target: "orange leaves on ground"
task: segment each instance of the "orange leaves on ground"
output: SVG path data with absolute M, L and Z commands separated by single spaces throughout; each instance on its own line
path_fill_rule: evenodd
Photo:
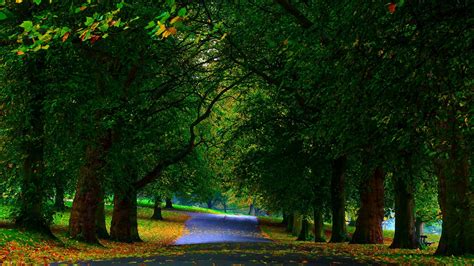
M 66 236 L 67 226 L 53 226 L 53 231 L 56 235 L 64 244 L 49 240 L 38 241 L 32 245 L 18 243 L 14 241 L 7 242 L 4 246 L 0 246 L 0 263 L 29 264 L 42 264 L 54 262 L 75 262 L 79 260 L 98 260 L 123 257 L 139 257 L 157 255 L 168 245 L 172 243 L 178 238 L 185 233 L 185 221 L 189 218 L 186 214 L 163 211 L 165 221 L 157 221 L 149 219 L 152 213 L 152 209 L 139 208 L 138 219 L 139 232 L 143 242 L 129 244 L 105 240 L 101 240 L 102 247 L 94 246 L 68 239 Z

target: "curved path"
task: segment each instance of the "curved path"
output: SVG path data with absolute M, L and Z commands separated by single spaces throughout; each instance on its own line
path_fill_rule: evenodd
M 176 245 L 199 244 L 212 243 L 253 242 L 270 242 L 272 241 L 263 237 L 258 226 L 258 221 L 256 217 L 250 216 L 223 215 L 200 213 L 186 213 L 192 217 L 186 222 L 186 226 L 189 231 L 189 233 L 178 239 L 174 244 Z

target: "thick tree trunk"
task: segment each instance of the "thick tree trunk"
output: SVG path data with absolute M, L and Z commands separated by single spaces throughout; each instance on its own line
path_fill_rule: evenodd
M 287 232 L 291 232 L 293 231 L 294 217 L 294 213 L 292 213 L 288 215 L 288 220 L 286 230 Z
M 400 176 L 395 173 L 393 180 L 394 185 L 395 205 L 395 233 L 393 241 L 390 248 L 415 249 L 418 248 L 418 242 L 416 238 L 415 225 L 415 213 L 414 209 L 415 205 L 414 199 L 413 182 L 409 179 L 413 178 L 410 176 Z M 406 165 L 408 170 L 412 166 Z
M 317 242 L 326 242 L 324 234 L 324 228 L 322 212 L 320 208 L 322 207 L 320 206 L 315 206 L 314 213 L 314 241 Z
M 309 223 L 307 217 L 302 217 L 302 224 L 301 229 L 298 236 L 297 240 L 300 241 L 308 241 L 309 239 Z
M 165 206 L 166 209 L 172 209 L 173 207 L 172 201 L 170 197 L 169 199 L 168 196 L 165 200 L 166 203 Z
M 105 163 L 102 159 L 103 154 L 110 146 L 110 138 L 105 138 L 101 141 L 102 146 L 90 145 L 86 148 L 85 164 L 80 169 L 77 185 L 69 222 L 69 234 L 72 238 L 91 243 L 98 243 L 96 224 L 97 209 L 101 200 L 100 196 L 102 192 L 101 183 L 98 174 Z
M 44 128 L 42 106 L 44 95 L 40 94 L 35 98 L 31 100 L 31 112 L 30 114 L 31 130 L 24 133 L 31 137 L 23 143 L 26 156 L 23 162 L 23 176 L 21 186 L 21 193 L 19 197 L 19 211 L 15 218 L 15 224 L 28 230 L 37 231 L 52 236 L 44 211 L 43 205 L 45 201 L 45 197 L 46 182 L 45 182 L 43 154 L 44 144 L 43 136 Z
M 137 242 L 141 241 L 138 233 L 137 214 L 137 195 L 136 190 L 130 189 L 123 192 L 116 192 L 114 195 L 114 206 L 111 225 L 110 234 L 110 239 L 117 241 L 130 243 L 133 242 Z
M 470 181 L 470 163 L 467 155 L 463 155 L 459 156 L 456 144 L 452 144 L 449 160 L 438 160 L 435 166 L 438 177 L 439 189 L 439 203 L 442 213 L 443 218 L 442 233 L 436 254 L 441 255 L 461 255 L 474 253 L 474 215 L 474 194 L 472 190 L 473 185 Z
M 347 158 L 345 155 L 338 158 L 332 162 L 331 194 L 332 227 L 331 242 L 335 243 L 348 241 L 349 237 L 347 233 L 345 215 L 345 205 L 346 201 L 345 194 L 345 174 L 346 168 Z
M 105 211 L 105 207 L 104 194 L 102 190 L 100 197 L 96 213 L 96 230 L 98 238 L 103 239 L 109 239 L 110 237 L 106 227 Z
M 376 168 L 370 177 L 362 182 L 360 188 L 360 194 L 361 206 L 358 212 L 358 217 L 356 223 L 356 229 L 353 235 L 350 243 L 357 244 L 379 244 L 383 243 L 382 223 L 384 215 L 384 180 L 385 174 L 381 168 Z
M 55 184 L 55 197 L 54 206 L 55 210 L 60 211 L 64 211 L 66 208 L 64 201 L 64 197 L 65 193 L 64 189 L 64 185 L 59 179 Z
M 151 218 L 151 219 L 156 220 L 163 220 L 162 214 L 162 210 L 161 206 L 162 200 L 160 197 L 155 197 L 154 210 L 153 214 Z

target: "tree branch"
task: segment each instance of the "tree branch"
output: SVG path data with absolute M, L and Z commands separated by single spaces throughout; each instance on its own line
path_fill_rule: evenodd
M 189 128 L 190 136 L 189 140 L 186 146 L 179 152 L 174 156 L 168 159 L 163 160 L 158 163 L 152 170 L 141 179 L 134 183 L 134 187 L 138 189 L 142 188 L 153 181 L 160 176 L 165 168 L 169 166 L 177 163 L 183 159 L 189 154 L 191 153 L 196 145 L 196 135 L 195 128 L 203 121 L 209 117 L 215 104 L 220 100 L 223 95 L 234 87 L 241 83 L 246 78 L 252 74 L 248 73 L 229 86 L 220 91 L 213 99 L 207 107 L 204 113 L 198 116 L 191 124 Z
M 294 16 L 297 21 L 304 29 L 308 29 L 312 27 L 313 26 L 313 22 L 312 22 L 301 13 L 297 8 L 290 4 L 288 0 L 275 0 L 275 2 L 279 4 L 281 6 L 289 13 Z

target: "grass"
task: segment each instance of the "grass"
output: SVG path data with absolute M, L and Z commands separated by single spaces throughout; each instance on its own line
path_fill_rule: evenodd
M 67 227 L 70 213 L 68 211 L 57 213 L 54 217 L 54 222 L 51 228 L 58 240 L 46 239 L 41 235 L 20 230 L 16 228 L 10 223 L 5 220 L 8 216 L 9 208 L 5 206 L 0 206 L 0 264 L 15 263 L 13 264 L 31 263 L 36 264 L 61 261 L 74 262 L 80 260 L 102 259 L 123 257 L 144 256 L 149 256 L 159 254 L 166 254 L 166 246 L 172 243 L 180 236 L 185 233 L 185 228 L 184 224 L 188 217 L 185 213 L 175 212 L 164 210 L 163 213 L 164 221 L 150 220 L 153 210 L 149 208 L 138 208 L 138 229 L 143 242 L 130 244 L 105 240 L 101 240 L 102 246 L 94 245 L 90 245 L 67 238 Z M 106 222 L 109 227 L 111 218 L 111 207 L 106 207 Z
M 393 231 L 384 231 L 384 244 L 376 245 L 363 245 L 343 243 L 321 243 L 303 242 L 295 241 L 296 237 L 286 231 L 286 227 L 281 225 L 281 219 L 269 218 L 264 218 L 259 218 L 260 227 L 264 235 L 278 243 L 296 245 L 298 250 L 323 256 L 348 256 L 353 257 L 362 262 L 376 262 L 384 264 L 417 264 L 428 265 L 433 264 L 466 265 L 470 265 L 474 264 L 474 256 L 470 255 L 461 257 L 449 257 L 433 256 L 436 246 L 432 246 L 425 250 L 412 250 L 388 249 L 393 237 Z M 330 239 L 330 225 L 325 223 L 325 231 L 326 239 Z M 439 236 L 429 235 L 428 239 L 431 241 L 439 240 Z M 347 231 L 352 234 L 356 228 L 349 226 Z
M 226 213 L 222 211 L 211 209 L 201 207 L 173 204 L 173 208 L 174 210 L 192 212 L 204 213 L 219 214 L 234 214 L 229 212 Z M 138 202 L 138 206 L 145 207 L 153 208 L 154 206 L 154 202 L 150 200 L 146 199 L 139 199 Z M 163 203 L 162 207 L 166 206 Z

